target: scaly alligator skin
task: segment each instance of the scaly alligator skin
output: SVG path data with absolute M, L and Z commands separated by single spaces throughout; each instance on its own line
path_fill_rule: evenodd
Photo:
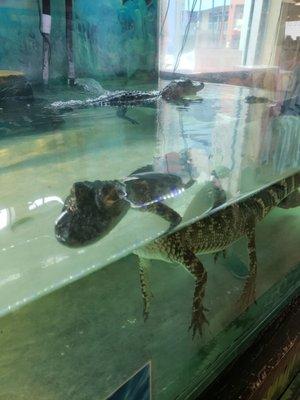
M 207 321 L 203 304 L 207 274 L 201 261 L 197 258 L 196 253 L 215 253 L 223 250 L 245 235 L 248 240 L 248 249 L 250 265 L 250 272 L 245 284 L 240 301 L 241 308 L 245 310 L 255 299 L 255 285 L 257 270 L 257 264 L 255 240 L 255 226 L 260 221 L 276 206 L 277 206 L 290 195 L 299 200 L 299 197 L 293 195 L 300 184 L 300 173 L 296 174 L 260 191 L 251 197 L 231 205 L 172 234 L 162 237 L 135 251 L 140 259 L 140 272 L 141 286 L 144 303 L 144 317 L 147 318 L 149 311 L 149 300 L 148 283 L 145 277 L 144 271 L 148 266 L 148 259 L 157 259 L 182 264 L 194 276 L 196 281 L 193 302 L 191 327 L 194 337 L 197 332 L 201 335 L 204 323 Z
M 194 82 L 189 79 L 179 79 L 171 82 L 161 91 L 152 91 L 148 92 L 138 91 L 125 91 L 127 90 L 112 92 L 108 92 L 98 97 L 85 100 L 80 100 L 60 101 L 52 103 L 50 107 L 56 110 L 70 110 L 82 108 L 95 107 L 115 106 L 120 107 L 118 114 L 118 116 L 124 118 L 126 111 L 126 107 L 131 106 L 153 106 L 159 98 L 161 98 L 166 101 L 175 103 L 179 103 L 183 102 L 185 96 L 195 95 L 196 93 L 204 88 L 204 84 L 200 82 Z
M 146 166 L 134 172 L 129 176 L 121 181 L 102 181 L 98 180 L 93 182 L 87 181 L 74 183 L 69 196 L 65 200 L 61 215 L 57 220 L 55 224 L 55 233 L 56 237 L 61 243 L 73 247 L 85 245 L 93 242 L 102 238 L 110 232 L 121 220 L 130 208 L 151 212 L 167 220 L 170 224 L 168 231 L 172 230 L 176 226 L 181 222 L 181 216 L 173 209 L 162 202 L 168 198 L 177 196 L 195 182 L 191 181 L 184 184 L 180 177 L 172 174 L 153 172 L 152 166 Z

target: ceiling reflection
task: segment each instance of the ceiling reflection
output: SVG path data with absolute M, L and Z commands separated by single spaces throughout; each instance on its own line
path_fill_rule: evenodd
M 63 204 L 63 200 L 57 196 L 50 196 L 46 197 L 40 198 L 32 202 L 29 202 L 28 205 L 28 209 L 31 211 L 48 203 L 53 202 L 57 202 L 61 204 Z

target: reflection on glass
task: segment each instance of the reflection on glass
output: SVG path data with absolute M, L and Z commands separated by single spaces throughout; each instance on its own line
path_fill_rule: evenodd
M 8 224 L 9 218 L 9 213 L 8 209 L 3 209 L 1 210 L 0 211 L 0 229 L 1 229 L 5 228 Z
M 15 213 L 14 208 L 6 208 L 0 210 L 0 230 L 5 228 L 11 224 L 14 221 L 15 217 Z
M 183 0 L 174 2 L 161 2 L 161 17 L 164 23 L 161 30 L 162 40 L 162 47 L 161 70 L 171 70 L 185 72 L 221 70 L 223 71 L 232 66 L 241 64 L 246 50 L 246 46 L 249 17 L 249 8 L 251 8 L 251 1 L 243 0 L 211 0 L 187 1 Z
M 260 0 L 180 0 L 175 2 L 165 1 L 160 2 L 161 43 L 160 56 L 160 70 L 165 71 L 197 73 L 234 71 L 255 66 L 274 67 L 278 65 L 278 58 L 292 69 L 299 52 L 296 48 L 299 41 L 299 29 L 297 7 L 291 2 Z M 283 53 L 289 53 L 288 60 Z
M 236 0 L 160 1 L 160 81 L 148 84 L 135 79 L 124 84 L 123 78 L 102 82 L 83 76 L 73 89 L 57 82 L 46 91 L 34 86 L 33 99 L 14 103 L 2 102 L 0 108 L 0 255 L 0 317 L 31 301 L 28 306 L 2 319 L 0 339 L 1 357 L 6 373 L 0 389 L 0 397 L 9 392 L 21 397 L 36 384 L 38 398 L 80 399 L 88 394 L 89 398 L 104 398 L 135 371 L 151 358 L 155 367 L 154 399 L 165 400 L 177 398 L 182 391 L 205 386 L 211 375 L 220 369 L 246 340 L 269 318 L 273 311 L 291 298 L 299 281 L 299 213 L 300 193 L 291 175 L 299 179 L 300 155 L 299 92 L 300 88 L 298 10 L 296 1 Z M 146 10 L 155 7 L 154 1 L 122 1 L 131 10 L 129 18 L 121 14 L 120 28 L 130 36 L 135 25 L 141 33 L 147 14 L 140 18 L 136 8 L 139 3 Z M 87 20 L 79 29 L 86 42 L 99 36 L 98 25 Z M 177 78 L 187 72 L 191 76 L 185 91 L 182 80 L 170 83 L 174 70 Z M 89 47 L 89 59 L 93 59 L 98 40 Z M 40 386 L 36 371 L 50 384 Z M 16 374 L 22 379 L 25 385 L 15 385 Z M 85 4 L 92 11 L 95 2 L 73 2 Z M 154 296 L 152 300 L 148 283 L 147 268 Z M 30 342 L 30 357 L 21 357 L 28 349 Z M 139 271 L 143 297 L 139 296 Z M 79 357 L 81 367 L 74 370 Z M 110 58 L 108 64 L 109 71 L 114 60 Z M 49 374 L 57 385 L 49 383 Z M 66 284 L 85 277 L 73 285 Z
M 63 203 L 62 199 L 57 196 L 48 196 L 44 198 L 40 198 L 32 202 L 29 202 L 28 209 L 31 211 L 48 203 L 53 202 L 57 202 L 61 204 L 63 204 Z
M 66 120 L 60 129 L 48 134 L 32 132 L 19 140 L 12 134 L 10 138 L 2 138 L 1 165 L 1 186 L 6 188 L 1 205 L 2 242 L 4 247 L 2 275 L 11 275 L 11 265 L 15 265 L 17 274 L 26 266 L 29 271 L 13 284 L 22 285 L 22 295 L 20 289 L 10 290 L 10 285 L 4 285 L 0 294 L 0 303 L 4 312 L 10 304 L 17 304 L 20 297 L 30 299 L 47 288 L 51 290 L 76 276 L 81 276 L 126 254 L 164 233 L 170 227 L 170 223 L 160 216 L 159 210 L 143 213 L 136 209 L 136 205 L 141 206 L 136 197 L 124 199 L 126 212 L 109 228 L 104 237 L 95 235 L 96 242 L 83 252 L 65 247 L 58 243 L 55 236 L 55 223 L 61 212 L 61 205 L 75 182 L 124 181 L 125 177 L 150 165 L 155 174 L 175 174 L 186 189 L 181 193 L 178 189 L 174 197 L 174 187 L 169 191 L 163 191 L 165 210 L 173 210 L 173 215 L 185 216 L 181 224 L 185 225 L 211 211 L 215 203 L 211 190 L 206 190 L 213 182 L 214 172 L 219 177 L 221 190 L 226 193 L 226 201 L 230 203 L 279 179 L 292 173 L 299 167 L 299 131 L 298 116 L 289 113 L 297 107 L 286 102 L 286 112 L 282 113 L 281 107 L 271 100 L 265 103 L 247 103 L 246 97 L 252 95 L 269 98 L 269 92 L 259 89 L 253 90 L 240 86 L 205 83 L 204 88 L 187 102 L 173 104 L 160 99 L 156 108 L 140 107 L 128 108 L 127 115 L 140 123 L 133 125 L 128 121 L 116 117 L 116 108 L 90 108 L 71 111 L 60 114 Z M 149 205 L 158 200 L 161 194 L 158 188 L 151 191 Z M 9 223 L 7 205 L 12 206 L 17 217 Z M 168 82 L 162 80 L 161 87 L 166 86 Z M 19 258 L 26 260 L 26 264 L 18 262 Z M 77 227 L 79 232 L 82 225 L 78 222 Z M 194 185 L 185 187 L 192 180 Z M 161 179 L 152 181 L 161 184 Z

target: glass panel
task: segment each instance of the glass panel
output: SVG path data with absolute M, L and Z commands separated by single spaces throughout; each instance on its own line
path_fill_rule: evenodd
M 163 104 L 159 110 L 159 118 L 156 124 L 155 109 L 139 108 L 129 110 L 127 115 L 139 123 L 135 125 L 116 117 L 116 111 L 105 107 L 61 113 L 65 123 L 49 133 L 50 114 L 45 118 L 38 113 L 33 116 L 39 121 L 36 131 L 32 133 L 32 127 L 5 127 L 2 137 L 1 168 L 1 187 L 5 188 L 1 201 L 1 254 L 2 258 L 0 304 L 2 313 L 16 306 L 85 274 L 131 252 L 136 247 L 162 234 L 168 227 L 168 222 L 158 216 L 132 208 L 108 235 L 90 246 L 76 249 L 63 246 L 56 240 L 54 232 L 55 221 L 60 215 L 63 203 L 74 182 L 117 179 L 121 180 L 137 169 L 152 163 L 156 172 L 177 173 L 185 182 L 195 180 L 194 184 L 182 194 L 169 199 L 166 203 L 182 216 L 189 207 L 183 223 L 187 223 L 212 210 L 214 198 L 201 194 L 201 190 L 211 178 L 211 171 L 216 170 L 221 176 L 222 187 L 226 191 L 228 203 L 248 195 L 283 176 L 287 176 L 299 167 L 300 129 L 297 116 L 268 117 L 269 109 L 265 104 L 248 105 L 244 98 L 251 93 L 247 88 L 207 84 L 202 96 L 204 101 L 182 109 L 173 105 Z M 190 205 L 197 192 L 201 198 L 194 208 Z M 7 112 L 4 116 L 8 125 L 13 117 Z M 19 117 L 24 118 L 20 110 Z
M 197 387 L 204 388 L 243 347 L 285 303 L 299 286 L 299 250 L 300 220 L 299 208 L 285 210 L 277 208 L 257 228 L 257 254 L 259 265 L 259 278 L 257 282 L 257 304 L 246 313 L 238 318 L 239 313 L 236 307 L 244 282 L 243 275 L 247 262 L 246 243 L 243 239 L 232 247 L 224 260 L 222 255 L 215 264 L 212 254 L 200 257 L 208 272 L 208 281 L 205 298 L 209 322 L 202 337 L 197 337 L 193 340 L 188 328 L 191 316 L 191 308 L 194 280 L 181 266 L 157 261 L 151 263 L 150 276 L 152 296 L 149 319 L 145 323 L 142 314 L 142 300 L 139 287 L 137 257 L 130 255 L 83 279 L 30 304 L 20 310 L 1 319 L 0 354 L 0 370 L 5 372 L 0 379 L 0 398 L 31 398 L 64 400 L 69 398 L 80 400 L 85 397 L 92 400 L 103 399 L 115 390 L 147 362 L 152 361 L 152 383 L 153 399 L 166 400 L 177 398 L 186 399 Z
M 242 65 L 245 51 L 248 25 L 252 0 L 195 0 L 189 1 L 182 0 L 174 2 L 161 1 L 161 41 L 162 45 L 161 49 L 160 68 L 164 70 L 183 72 L 223 71 L 237 65 Z
M 5 38 L 5 53 L 0 48 L 0 185 L 2 189 L 0 203 L 0 286 L 1 344 L 0 369 L 6 370 L 0 385 L 0 398 L 35 396 L 42 399 L 105 398 L 147 363 L 152 361 L 153 399 L 185 398 L 197 389 L 202 390 L 292 297 L 299 285 L 299 193 L 297 189 L 300 165 L 298 2 L 257 0 L 163 1 L 159 2 L 159 83 L 156 78 L 156 1 L 140 0 L 90 2 L 78 0 L 74 3 L 74 57 L 76 80 L 69 79 L 65 40 L 65 2 L 53 2 L 53 27 L 49 85 L 42 85 L 42 39 L 39 32 L 39 9 L 25 0 L 22 7 L 15 2 L 2 1 L 0 5 L 0 35 Z M 154 294 L 147 322 L 142 303 L 146 299 L 147 273 L 140 276 L 144 297 L 140 293 L 138 270 L 148 266 Z M 199 328 L 194 341 L 189 330 L 196 276 L 198 280 L 195 299 L 204 298 L 195 309 L 201 316 L 192 322 L 209 321 Z M 249 260 L 255 277 L 255 253 L 258 271 L 257 282 L 247 280 Z M 269 206 L 287 194 L 292 195 L 263 218 Z M 245 230 L 250 219 L 256 227 L 256 251 L 252 230 Z M 170 83 L 169 79 L 186 75 L 194 78 Z M 130 253 L 139 251 L 146 260 L 140 261 Z M 198 272 L 201 261 L 208 276 L 205 287 L 205 271 Z M 163 238 L 171 229 L 179 233 Z M 228 249 L 226 259 L 218 250 Z M 241 307 L 248 297 L 250 308 Z M 243 212 L 235 219 L 240 204 Z M 231 220 L 225 213 L 233 209 Z M 206 228 L 200 236 L 201 222 Z M 178 262 L 195 274 L 191 275 Z

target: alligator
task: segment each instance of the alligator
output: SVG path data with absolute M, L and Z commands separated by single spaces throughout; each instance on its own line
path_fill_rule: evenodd
M 185 267 L 195 278 L 195 286 L 192 311 L 192 317 L 190 327 L 193 337 L 197 334 L 202 335 L 203 325 L 208 322 L 203 304 L 207 279 L 207 272 L 196 254 L 212 253 L 221 252 L 243 236 L 248 239 L 249 271 L 239 303 L 240 309 L 245 311 L 255 300 L 255 291 L 257 268 L 257 263 L 255 239 L 255 227 L 274 207 L 280 206 L 283 201 L 283 208 L 300 206 L 298 190 L 300 183 L 300 173 L 295 174 L 272 185 L 247 198 L 217 210 L 208 216 L 192 224 L 166 236 L 161 237 L 134 251 L 139 258 L 139 266 L 141 287 L 144 304 L 144 318 L 148 318 L 149 310 L 149 289 L 146 277 L 146 270 L 149 266 L 149 260 L 155 259 L 178 263 Z M 291 202 L 287 201 L 291 197 Z
M 272 103 L 273 105 L 277 105 L 279 108 L 279 115 L 292 115 L 299 116 L 300 114 L 300 98 L 299 94 L 294 94 L 282 101 L 281 103 L 277 101 L 273 101 L 265 97 L 248 96 L 245 98 L 245 102 L 249 104 L 264 103 Z M 299 86 L 298 90 L 299 92 L 300 84 Z
M 124 216 L 130 208 L 153 213 L 168 221 L 170 225 L 167 231 L 171 230 L 181 222 L 181 216 L 175 211 L 162 202 L 168 198 L 177 196 L 194 183 L 193 179 L 184 184 L 180 177 L 174 174 L 153 172 L 152 166 L 148 165 L 135 171 L 130 175 L 121 181 L 116 180 L 108 181 L 103 181 L 97 180 L 93 182 L 87 181 L 74 183 L 70 195 L 66 198 L 61 214 L 55 224 L 55 233 L 58 240 L 64 244 L 72 247 L 84 245 L 91 243 L 102 238 L 110 232 L 119 222 Z
M 123 180 L 75 182 L 63 205 L 62 211 L 55 223 L 55 234 L 58 241 L 70 247 L 75 247 L 90 244 L 106 236 L 120 221 L 131 208 L 156 214 L 170 223 L 167 233 L 174 229 L 182 220 L 181 216 L 171 208 L 162 202 L 166 199 L 178 196 L 196 182 L 191 178 L 188 182 L 184 182 L 180 176 L 174 174 L 154 172 L 152 165 L 147 165 L 136 170 Z M 226 200 L 226 194 L 220 183 L 220 176 L 226 175 L 227 170 L 220 167 L 218 172 L 212 171 L 211 178 L 205 187 L 206 196 L 212 200 L 212 208 L 220 207 Z
M 48 104 L 44 99 L 34 97 L 31 85 L 26 80 L 22 75 L 19 80 L 15 80 L 13 76 L 8 85 L 1 81 L 1 73 L 0 75 L 0 139 L 10 136 L 32 135 L 37 133 L 51 131 L 60 127 L 65 122 L 60 114 L 53 109 L 48 109 L 46 108 Z
M 49 107 L 57 111 L 72 111 L 77 109 L 93 107 L 102 107 L 111 106 L 118 107 L 117 116 L 128 120 L 133 123 L 137 123 L 132 118 L 126 117 L 127 107 L 132 106 L 155 107 L 158 100 L 161 99 L 176 104 L 187 104 L 186 97 L 196 95 L 196 93 L 204 88 L 204 84 L 201 82 L 194 82 L 186 77 L 186 79 L 172 80 L 167 86 L 160 91 L 129 91 L 125 90 L 119 91 L 109 91 L 97 97 L 84 100 L 79 100 L 59 101 L 51 103 Z
M 269 103 L 272 101 L 265 97 L 260 97 L 252 95 L 251 96 L 247 96 L 245 99 L 245 102 L 249 104 L 262 103 Z

